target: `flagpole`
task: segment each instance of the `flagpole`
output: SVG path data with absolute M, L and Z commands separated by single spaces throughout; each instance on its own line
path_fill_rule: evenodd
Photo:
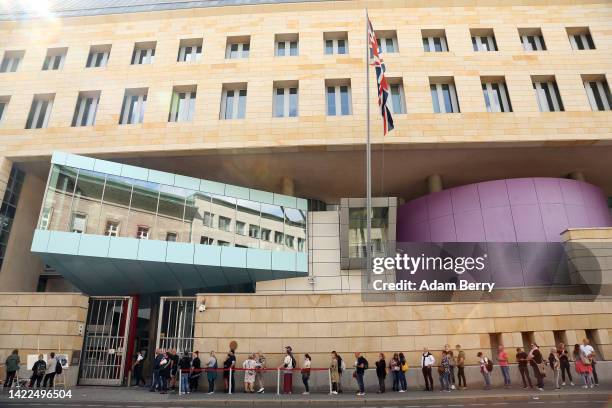
M 369 41 L 369 22 L 368 11 L 366 7 L 365 11 L 366 37 L 365 58 L 366 80 L 366 164 L 366 218 L 367 222 L 366 243 L 366 267 L 367 279 L 368 285 L 370 280 L 370 270 L 372 262 L 371 233 L 372 192 L 371 179 L 371 152 L 370 129 L 370 101 L 369 78 L 369 63 L 370 55 L 369 50 L 370 46 Z

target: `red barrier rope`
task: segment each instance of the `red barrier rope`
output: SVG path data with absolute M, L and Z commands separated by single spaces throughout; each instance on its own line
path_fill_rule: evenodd
M 282 368 L 284 367 L 278 368 L 255 368 L 251 369 L 245 368 L 241 368 L 235 367 L 237 368 L 231 368 L 231 371 L 276 371 L 280 370 L 285 371 L 301 371 L 305 368 Z M 230 371 L 230 368 L 198 368 L 200 369 L 192 368 L 188 369 L 180 369 L 185 372 L 189 371 L 191 372 L 214 371 Z M 308 368 L 308 370 L 315 371 L 328 371 L 330 368 Z

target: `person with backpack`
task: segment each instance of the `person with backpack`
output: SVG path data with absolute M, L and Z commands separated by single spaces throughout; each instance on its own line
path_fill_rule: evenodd
M 498 345 L 498 352 L 497 359 L 503 376 L 505 388 L 510 388 L 511 384 L 510 369 L 508 359 L 508 355 L 503 345 Z
M 399 390 L 398 392 L 402 393 L 407 391 L 407 382 L 406 377 L 408 369 L 408 364 L 403 352 L 400 352 L 398 356 L 399 358 L 399 369 L 398 373 L 399 381 Z
M 55 353 L 51 352 L 48 360 L 47 361 L 45 375 L 43 381 L 43 388 L 47 388 L 47 385 L 52 388 L 54 387 L 54 378 L 57 372 L 57 366 L 60 365 L 60 374 L 61 372 L 61 366 L 55 357 Z
M 356 360 L 354 364 L 355 370 L 355 377 L 358 385 L 359 391 L 355 394 L 358 396 L 365 396 L 364 376 L 365 372 L 368 368 L 368 361 L 362 356 L 360 352 L 355 352 L 355 356 Z
M 392 377 L 392 390 L 398 392 L 400 389 L 400 385 L 399 376 L 400 368 L 399 357 L 398 353 L 395 353 L 389 362 L 389 369 L 391 373 Z
M 190 394 L 189 378 L 191 373 L 192 367 L 192 360 L 189 351 L 185 350 L 183 356 L 180 360 L 178 364 L 178 368 L 180 369 L 180 381 L 181 390 L 178 395 L 185 394 Z
M 30 379 L 29 388 L 33 388 L 35 383 L 37 388 L 41 388 L 41 382 L 45 374 L 46 368 L 46 363 L 42 354 L 40 354 L 37 361 L 33 364 L 32 369 L 32 375 Z
M 333 395 L 338 395 L 338 384 L 340 379 L 338 359 L 338 355 L 336 351 L 332 351 L 331 355 L 331 359 L 329 368 L 330 372 L 330 380 L 332 384 L 332 388 L 331 393 Z
M 556 348 L 551 348 L 550 353 L 548 357 L 548 362 L 550 367 L 553 372 L 553 376 L 555 383 L 555 389 L 560 389 L 559 381 L 560 379 L 560 370 L 561 372 L 560 364 L 560 360 Z
M 491 389 L 491 373 L 493 369 L 493 365 L 492 361 L 481 352 L 477 352 L 477 357 L 479 358 L 480 370 L 484 380 L 484 385 L 485 383 L 484 389 L 487 390 Z
M 378 380 L 379 385 L 379 389 L 376 393 L 385 393 L 385 382 L 387 371 L 386 363 L 384 354 L 380 352 L 378 361 L 376 361 L 376 372 Z
M 6 378 L 4 384 L 4 388 L 11 388 L 13 381 L 16 381 L 16 376 L 18 369 L 19 371 L 20 358 L 18 354 L 18 350 L 14 349 L 10 355 L 9 355 L 5 361 L 6 369 Z
M 537 386 L 539 391 L 543 391 L 544 387 L 545 367 L 545 361 L 536 343 L 530 345 L 531 349 L 528 355 L 528 359 L 532 368 L 537 381 Z
M 433 355 L 429 351 L 427 347 L 423 347 L 423 352 L 421 358 L 421 362 L 422 372 L 424 377 L 425 383 L 425 391 L 429 391 L 433 392 L 434 390 L 432 372 L 432 368 L 435 363 L 435 359 Z
M 283 362 L 280 368 L 284 368 L 283 383 L 283 392 L 286 394 L 292 394 L 292 385 L 293 369 L 297 366 L 294 356 L 293 358 L 292 349 L 290 345 L 285 347 L 286 354 L 283 360 Z

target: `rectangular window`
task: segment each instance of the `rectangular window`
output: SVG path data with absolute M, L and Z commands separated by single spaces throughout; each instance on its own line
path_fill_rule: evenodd
M 105 230 L 105 234 L 106 236 L 115 237 L 119 236 L 119 229 L 120 223 L 117 221 L 108 220 L 106 224 Z
M 290 56 L 299 56 L 299 34 L 276 34 L 275 37 L 275 55 L 279 57 Z
M 15 50 L 13 51 L 5 51 L 2 61 L 0 64 L 0 73 L 12 72 L 16 72 L 26 52 L 22 50 Z
M 10 100 L 10 96 L 0 96 L 0 124 L 4 118 Z
M 350 80 L 344 80 L 337 84 L 334 83 L 338 81 L 326 81 L 327 97 L 327 116 L 337 116 L 350 115 L 352 114 L 351 93 Z
M 63 68 L 64 63 L 68 48 L 51 48 L 47 50 L 47 53 L 41 70 L 58 70 Z
M 430 89 L 434 113 L 460 113 L 460 108 L 453 79 L 448 79 L 441 81 L 432 82 L 430 78 Z
M 131 64 L 134 65 L 153 64 L 154 60 L 156 48 L 156 42 L 139 42 L 135 43 L 133 52 L 132 57 Z
M 540 111 L 543 112 L 564 111 L 564 109 L 558 87 L 554 78 L 551 80 L 533 80 L 533 86 Z
M 214 216 L 214 214 L 209 212 L 204 212 L 203 217 L 203 225 L 207 227 L 213 228 Z
M 248 58 L 250 51 L 250 36 L 241 36 L 237 37 L 228 37 L 226 45 L 226 52 L 225 59 L 231 59 Z
M 266 228 L 262 228 L 261 231 L 261 240 L 266 241 L 270 241 L 271 231 L 271 230 Z
M 196 62 L 201 60 L 202 54 L 203 38 L 196 38 L 194 39 L 186 39 L 180 40 L 178 54 L 177 58 L 177 62 Z
M 72 122 L 72 127 L 91 126 L 95 124 L 95 119 L 99 102 L 100 91 L 89 91 L 87 92 L 79 92 Z
M 196 86 L 189 86 L 187 87 L 174 87 L 172 97 L 168 121 L 171 122 L 189 122 L 193 120 L 194 110 L 195 110 L 196 90 Z
M 603 75 L 589 79 L 583 78 L 585 88 L 589 102 L 593 111 L 607 111 L 611 110 L 612 103 L 612 99 L 609 86 L 605 77 Z
M 148 88 L 140 88 L 136 89 L 126 89 L 121 110 L 119 124 L 135 124 L 143 122 L 147 99 Z
M 257 239 L 258 237 L 259 239 L 259 233 L 260 229 L 258 225 L 249 224 L 249 237 Z
M 293 248 L 294 246 L 294 237 L 290 235 L 285 235 L 285 245 L 289 248 Z
M 298 245 L 298 251 L 303 252 L 305 248 L 305 239 L 301 238 L 298 237 L 297 241 Z
M 540 28 L 526 28 L 524 29 L 519 29 L 519 33 L 522 43 L 524 51 L 542 51 L 546 50 L 546 45 Z
M 588 27 L 575 27 L 573 28 L 567 28 L 568 37 L 573 50 L 592 50 L 596 48 L 594 43 Z
M 142 239 L 146 240 L 149 239 L 149 232 L 150 230 L 148 226 L 138 226 L 137 229 L 136 238 L 138 239 Z
M 52 109 L 55 94 L 41 94 L 37 95 L 34 95 L 31 107 L 26 124 L 26 129 L 32 129 L 45 128 L 47 127 Z
M 168 242 L 176 242 L 177 240 L 177 233 L 173 232 L 167 232 L 166 235 L 166 239 L 164 239 Z
M 246 235 L 246 225 L 244 222 L 240 221 L 236 221 L 236 234 L 241 235 Z
M 405 114 L 406 110 L 405 97 L 402 83 L 393 83 L 394 79 L 390 78 L 389 81 L 391 81 L 390 86 L 391 95 L 390 96 L 391 100 L 388 104 L 393 114 Z
M 274 238 L 275 245 L 276 244 L 282 245 L 283 243 L 284 234 L 281 232 L 275 231 Z
M 218 219 L 218 229 L 223 231 L 230 232 L 231 232 L 231 219 L 223 216 L 219 216 Z
M 325 55 L 341 55 L 348 54 L 348 32 L 329 32 L 324 34 L 324 39 Z
M 217 243 L 218 246 L 230 246 L 230 243 L 226 241 L 220 240 L 218 240 Z
M 111 45 L 96 45 L 90 47 L 90 51 L 86 63 L 86 68 L 101 67 L 107 66 L 108 61 L 110 54 L 111 49 Z
M 85 233 L 86 231 L 87 219 L 87 215 L 82 213 L 73 213 L 72 217 L 71 228 L 71 232 L 78 233 Z
M 473 50 L 477 52 L 498 51 L 498 49 L 494 33 L 492 29 L 471 29 L 470 31 L 472 40 Z
M 422 30 L 422 37 L 423 47 L 425 52 L 448 52 L 449 50 L 445 34 L 445 30 Z
M 376 31 L 377 42 L 378 44 L 379 52 L 386 53 L 398 53 L 399 49 L 396 31 Z
M 39 226 L 39 228 L 45 230 L 49 229 L 49 227 L 51 220 L 53 212 L 53 207 L 44 207 L 42 211 Z
M 224 90 L 221 99 L 221 106 L 220 119 L 241 119 L 245 118 L 247 93 L 246 84 L 241 84 L 236 86 L 231 86 Z
M 214 240 L 211 238 L 205 236 L 201 236 L 200 240 L 200 244 L 205 245 L 213 245 Z
M 292 87 L 276 87 L 274 90 L 274 104 L 273 109 L 274 113 L 274 117 L 294 117 L 298 116 L 298 90 L 297 85 Z
M 512 112 L 512 108 L 505 81 L 502 77 L 501 79 L 490 80 L 481 80 L 481 83 L 487 112 Z

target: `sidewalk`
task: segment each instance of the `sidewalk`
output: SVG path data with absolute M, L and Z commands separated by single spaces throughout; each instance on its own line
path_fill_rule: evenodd
M 513 389 L 495 389 L 488 391 L 477 389 L 448 392 L 429 392 L 410 390 L 405 393 L 390 392 L 383 394 L 369 393 L 362 397 L 358 397 L 351 393 L 331 396 L 323 393 L 307 395 L 296 394 L 290 395 L 278 395 L 270 389 L 266 394 L 249 394 L 239 393 L 231 395 L 217 393 L 210 395 L 200 392 L 180 396 L 174 392 L 165 395 L 149 392 L 148 388 L 127 387 L 97 387 L 87 386 L 73 387 L 70 402 L 107 402 L 118 401 L 122 403 L 137 403 L 155 406 L 183 406 L 187 404 L 218 407 L 222 406 L 261 407 L 274 406 L 278 407 L 302 405 L 311 406 L 379 406 L 389 404 L 404 404 L 412 402 L 438 402 L 451 401 L 458 404 L 464 404 L 477 402 L 488 404 L 505 401 L 529 401 L 536 397 L 543 401 L 550 401 L 571 396 L 612 398 L 612 384 L 602 384 L 597 388 L 585 390 L 578 386 L 569 387 L 559 390 L 532 391 L 519 388 Z M 4 392 L 0 397 L 0 401 L 9 398 Z

